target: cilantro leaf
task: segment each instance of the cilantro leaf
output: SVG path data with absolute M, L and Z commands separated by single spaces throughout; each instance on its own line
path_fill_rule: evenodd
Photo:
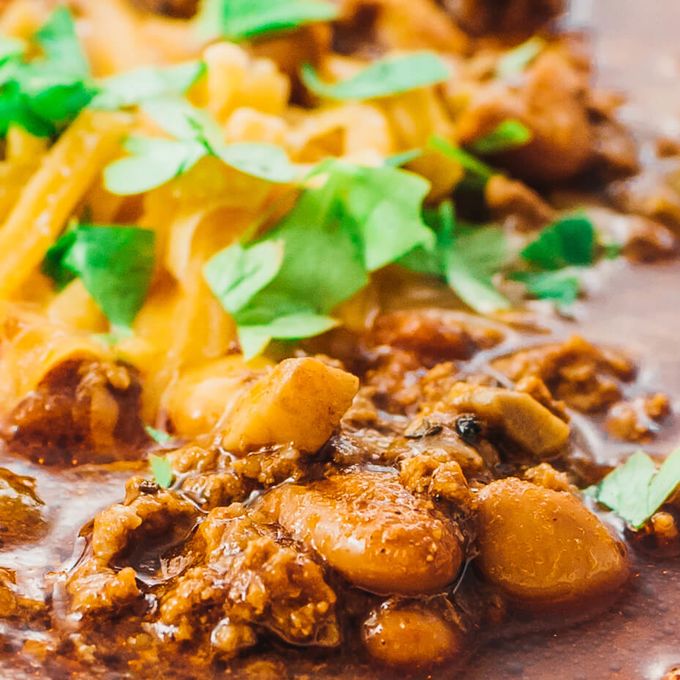
M 595 229 L 591 221 L 584 215 L 572 215 L 560 219 L 542 230 L 538 237 L 521 251 L 522 258 L 531 264 L 545 270 L 555 270 L 569 266 L 588 266 L 594 263 L 596 239 Z
M 190 141 L 175 141 L 157 138 L 131 137 L 125 142 L 124 147 L 131 155 L 114 162 L 106 167 L 104 173 L 104 183 L 109 192 L 119 195 L 129 195 L 143 193 L 162 185 L 188 171 L 202 158 L 208 154 L 205 147 L 199 143 Z
M 174 476 L 171 463 L 165 456 L 149 455 L 149 462 L 155 481 L 159 487 L 166 489 L 171 486 Z
M 499 153 L 511 150 L 525 145 L 530 142 L 533 136 L 531 132 L 524 124 L 517 120 L 510 119 L 502 122 L 496 128 L 486 135 L 476 140 L 470 147 L 473 152 L 482 155 Z
M 81 225 L 66 233 L 48 250 L 43 270 L 61 284 L 71 278 L 79 277 L 94 300 L 114 327 L 129 327 L 145 300 L 154 270 L 154 257 L 155 235 L 152 231 L 135 227 Z
M 534 36 L 504 54 L 498 62 L 496 66 L 496 76 L 503 80 L 513 79 L 522 73 L 546 47 L 546 41 L 542 38 L 538 36 Z
M 221 145 L 215 148 L 216 155 L 226 164 L 246 174 L 275 183 L 290 183 L 296 178 L 297 172 L 285 151 L 280 147 L 273 144 L 249 142 L 243 142 L 226 145 Z
M 669 455 L 658 470 L 653 460 L 646 454 L 640 451 L 634 454 L 621 466 L 612 471 L 598 484 L 587 490 L 598 502 L 612 510 L 635 529 L 640 529 L 668 499 L 680 483 L 680 448 Z
M 170 444 L 174 441 L 174 438 L 168 433 L 148 425 L 146 425 L 145 430 L 151 439 L 161 446 L 166 446 Z
M 7 42 L 0 66 L 0 136 L 5 136 L 11 124 L 19 125 L 34 135 L 46 137 L 55 135 L 68 125 L 91 100 L 97 91 L 90 79 L 89 68 L 76 34 L 73 20 L 68 8 L 58 7 L 35 35 L 34 40 L 39 55 L 27 61 L 29 52 Z
M 15 38 L 3 36 L 0 36 L 0 65 L 11 59 L 15 59 L 22 56 L 26 50 L 26 44 L 22 40 Z
M 435 237 L 420 217 L 422 202 L 429 186 L 425 180 L 404 171 L 389 167 L 365 168 L 334 160 L 323 167 L 327 178 L 322 186 L 304 190 L 292 211 L 267 234 L 254 243 L 233 245 L 214 256 L 203 269 L 206 281 L 223 306 L 235 318 L 243 351 L 246 356 L 252 356 L 264 350 L 271 339 L 296 339 L 315 336 L 338 324 L 330 315 L 335 308 L 369 283 L 369 272 L 388 264 L 418 246 L 432 245 Z
M 412 149 L 403 152 L 394 154 L 385 158 L 384 161 L 384 165 L 396 168 L 403 166 L 416 159 L 422 156 L 423 152 L 422 149 Z
M 107 110 L 113 110 L 134 106 L 154 98 L 178 96 L 183 94 L 206 73 L 206 64 L 201 61 L 195 61 L 168 67 L 143 67 L 102 80 L 99 84 L 102 91 L 91 102 L 91 107 Z
M 434 134 L 428 142 L 428 147 L 444 155 L 457 161 L 465 170 L 467 175 L 477 182 L 484 184 L 497 172 L 495 170 L 468 152 L 440 136 Z
M 304 64 L 301 71 L 302 81 L 309 90 L 322 98 L 338 100 L 355 100 L 359 101 L 386 97 L 442 82 L 449 78 L 449 70 L 444 61 L 433 52 L 422 51 L 411 54 L 377 60 L 349 79 L 332 84 L 323 82 L 311 64 Z
M 235 41 L 245 40 L 294 29 L 309 23 L 334 20 L 339 14 L 339 9 L 334 3 L 324 0 L 204 0 L 198 19 L 199 28 L 204 35 L 211 38 L 221 37 Z
M 581 282 L 573 267 L 560 270 L 543 272 L 515 272 L 510 275 L 510 279 L 523 283 L 526 287 L 529 293 L 538 299 L 552 300 L 560 307 L 569 306 L 575 302 L 580 292 Z

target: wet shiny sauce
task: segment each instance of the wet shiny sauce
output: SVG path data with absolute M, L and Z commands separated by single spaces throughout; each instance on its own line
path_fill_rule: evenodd
M 660 679 L 669 668 L 680 663 L 680 629 L 676 613 L 680 605 L 680 560 L 652 561 L 632 551 L 635 574 L 628 592 L 604 614 L 570 626 L 542 623 L 541 633 L 525 633 L 535 624 L 529 618 L 498 629 L 473 655 L 465 671 L 445 667 L 431 673 L 416 673 L 413 677 L 458 678 L 469 680 L 515 677 L 536 680 L 559 676 L 560 680 Z M 633 390 L 648 387 L 668 392 L 674 399 L 676 412 L 680 407 L 680 313 L 678 307 L 680 264 L 631 265 L 622 260 L 602 263 L 587 301 L 576 305 L 575 320 L 550 320 L 551 333 L 562 338 L 576 331 L 593 341 L 619 346 L 630 352 L 642 368 Z M 626 115 L 643 136 L 656 128 L 677 136 L 680 129 L 680 48 L 676 47 L 680 13 L 675 0 L 599 0 L 593 3 L 576 2 L 572 20 L 595 26 L 594 37 L 602 81 L 632 94 Z M 37 493 L 43 502 L 42 514 L 49 527 L 46 538 L 17 547 L 0 546 L 0 567 L 16 570 L 20 591 L 39 601 L 49 596 L 50 579 L 45 576 L 66 564 L 79 549 L 78 532 L 98 510 L 122 498 L 124 481 L 136 470 L 133 464 L 108 468 L 85 466 L 58 472 L 32 465 L 5 452 L 0 454 L 0 466 L 37 480 Z M 288 657 L 284 662 L 290 678 L 305 673 L 316 678 L 373 678 L 375 671 L 346 659 L 300 660 Z M 35 677 L 98 677 L 82 669 L 74 671 L 57 659 L 19 661 L 15 654 L 0 655 L 0 676 L 10 678 Z M 581 432 L 593 456 L 601 463 L 614 463 L 635 447 L 607 440 L 584 420 Z M 680 441 L 680 418 L 673 418 L 647 450 L 667 452 Z M 0 640 L 40 639 L 45 633 L 12 630 L 0 620 Z M 240 671 L 216 671 L 215 677 L 240 677 Z M 385 677 L 394 677 L 394 671 L 388 671 Z M 114 671 L 104 677 L 119 677 Z

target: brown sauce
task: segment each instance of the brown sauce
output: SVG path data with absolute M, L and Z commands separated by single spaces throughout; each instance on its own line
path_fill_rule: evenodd
M 444 667 L 428 673 L 415 673 L 413 677 L 476 679 L 515 677 L 536 680 L 552 677 L 568 680 L 660 679 L 669 668 L 680 663 L 680 629 L 677 624 L 677 611 L 680 606 L 680 563 L 677 558 L 659 562 L 633 551 L 634 577 L 627 593 L 605 612 L 590 620 L 569 624 L 541 621 L 541 632 L 526 633 L 537 625 L 530 617 L 519 618 L 497 630 L 471 656 L 465 670 Z M 633 265 L 620 260 L 602 264 L 588 300 L 576 306 L 576 320 L 549 319 L 550 335 L 565 337 L 576 331 L 590 340 L 627 349 L 643 369 L 631 392 L 647 387 L 668 392 L 673 398 L 680 394 L 678 290 L 680 263 Z M 644 4 L 636 0 L 600 0 L 591 10 L 603 81 L 631 92 L 630 121 L 647 124 L 652 117 L 666 125 L 680 109 L 680 90 L 672 76 L 680 75 L 680 54 L 669 54 L 666 47 L 675 48 L 678 12 L 674 0 L 659 0 Z M 49 573 L 62 567 L 82 547 L 77 534 L 96 512 L 121 498 L 124 481 L 135 471 L 134 463 L 108 467 L 85 466 L 58 473 L 29 463 L 6 452 L 0 454 L 0 465 L 37 480 L 37 494 L 44 504 L 40 510 L 48 527 L 47 536 L 38 542 L 1 550 L 0 565 L 16 571 L 20 591 L 38 601 L 48 596 Z M 191 670 L 177 669 L 177 659 L 162 660 L 158 667 L 137 672 L 123 671 L 129 650 L 122 649 L 102 674 L 70 666 L 67 660 L 54 657 L 21 661 L 12 653 L 0 655 L 1 678 L 194 677 Z M 266 657 L 283 660 L 277 677 L 350 678 L 375 678 L 377 671 L 349 658 L 337 658 L 334 652 L 305 654 L 304 660 L 288 649 Z M 608 440 L 583 418 L 577 424 L 588 450 L 599 464 L 612 464 L 636 447 Z M 268 678 L 272 666 L 256 666 L 261 662 L 248 659 L 211 671 L 206 677 Z M 680 439 L 680 418 L 669 419 L 655 441 L 646 447 L 648 451 L 668 452 Z M 5 621 L 0 624 L 0 639 L 10 651 L 14 642 L 46 637 L 39 625 L 32 630 L 12 630 Z M 546 340 L 546 335 L 523 337 L 528 344 Z M 385 678 L 395 677 L 396 671 L 387 671 Z

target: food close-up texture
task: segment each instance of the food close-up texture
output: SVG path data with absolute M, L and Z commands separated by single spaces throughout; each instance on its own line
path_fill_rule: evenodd
M 0 677 L 10 680 L 188 679 L 299 680 L 442 679 L 678 680 L 680 668 L 680 427 L 677 420 L 680 253 L 680 11 L 672 0 L 131 0 L 0 0 Z

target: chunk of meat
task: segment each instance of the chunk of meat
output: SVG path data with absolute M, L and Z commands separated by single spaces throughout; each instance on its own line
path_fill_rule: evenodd
M 40 383 L 35 391 L 26 396 L 13 410 L 9 416 L 5 428 L 7 439 L 12 449 L 37 461 L 51 464 L 64 463 L 103 462 L 136 457 L 142 445 L 148 441 L 140 415 L 141 388 L 136 371 L 128 366 L 100 361 L 68 360 L 53 368 Z
M 563 12 L 565 8 L 565 0 L 442 0 L 443 4 L 463 29 L 473 35 L 496 34 L 527 35 L 538 29 L 551 19 Z
M 539 378 L 546 384 L 554 398 L 563 401 L 572 408 L 587 413 L 600 411 L 620 399 L 622 394 L 620 383 L 632 380 L 636 371 L 634 363 L 624 354 L 610 349 L 595 346 L 578 336 L 572 336 L 567 341 L 526 349 L 493 361 L 493 367 L 515 381 L 531 376 Z
M 605 426 L 610 435 L 622 440 L 634 442 L 641 442 L 648 441 L 653 438 L 660 428 L 660 422 L 671 413 L 670 401 L 664 393 L 655 394 L 639 397 L 630 401 L 623 401 L 613 404 L 608 411 Z
M 128 483 L 125 503 L 112 505 L 95 516 L 88 551 L 76 568 L 69 576 L 66 584 L 71 610 L 84 614 L 117 610 L 128 605 L 141 596 L 141 591 L 137 585 L 135 568 L 127 563 L 128 554 L 152 546 L 155 539 L 170 544 L 187 535 L 194 523 L 198 512 L 193 504 L 170 491 L 164 491 L 140 478 L 133 478 Z
M 440 409 L 452 408 L 461 413 L 472 412 L 488 423 L 491 427 L 501 430 L 505 436 L 533 456 L 540 458 L 559 452 L 566 444 L 570 435 L 569 426 L 535 399 L 527 393 L 500 388 L 474 385 L 467 383 L 457 383 L 440 404 Z
M 6 468 L 0 468 L 0 550 L 23 543 L 35 542 L 44 536 L 48 528 L 48 522 L 44 512 L 44 504 L 37 494 L 35 481 L 33 478 L 16 475 Z
M 479 494 L 478 519 L 478 568 L 484 576 L 520 605 L 540 607 L 557 607 L 591 602 L 620 588 L 628 579 L 629 571 L 624 545 L 614 538 L 605 525 L 572 494 L 554 491 L 512 477 L 488 484 Z
M 136 5 L 147 11 L 172 17 L 183 18 L 188 18 L 194 15 L 199 4 L 199 0 L 133 0 Z
M 402 462 L 400 470 L 400 482 L 411 492 L 428 494 L 435 498 L 441 498 L 462 508 L 466 508 L 471 505 L 471 493 L 466 479 L 459 463 L 454 460 L 450 460 L 448 455 L 441 454 L 421 454 L 407 458 Z
M 503 334 L 496 326 L 471 316 L 447 310 L 431 308 L 400 311 L 380 316 L 376 321 L 368 341 L 370 345 L 384 345 L 397 348 L 415 354 L 423 366 L 431 367 L 444 361 L 469 359 L 478 351 L 491 348 L 500 343 L 504 338 Z
M 552 221 L 557 216 L 552 207 L 546 203 L 539 194 L 521 182 L 509 178 L 501 174 L 495 174 L 487 181 L 485 189 L 485 200 L 493 218 L 512 228 L 524 231 L 542 228 Z
M 245 516 L 241 507 L 215 508 L 200 526 L 192 549 L 201 553 L 199 563 L 177 578 L 161 599 L 160 620 L 164 625 L 175 627 L 174 639 L 193 639 L 209 626 L 211 647 L 218 656 L 229 657 L 257 641 L 255 626 L 268 629 L 289 643 L 333 647 L 340 643 L 340 633 L 335 613 L 336 595 L 325 581 L 322 568 L 306 554 L 289 545 L 278 542 L 276 529 L 258 522 L 255 517 Z
M 369 654 L 378 661 L 391 666 L 426 667 L 441 663 L 460 654 L 464 648 L 464 633 L 456 622 L 447 618 L 447 609 L 442 613 L 432 606 L 433 602 L 427 604 L 388 602 L 373 611 L 363 624 L 362 635 L 364 644 Z
M 303 452 L 315 452 L 326 442 L 351 404 L 358 390 L 359 382 L 355 376 L 312 358 L 285 360 L 260 380 L 240 399 L 231 412 L 225 419 L 222 445 L 225 449 L 240 454 L 272 444 L 291 444 Z
M 345 475 L 338 475 L 305 486 L 289 484 L 278 487 L 265 495 L 262 501 L 264 510 L 295 538 L 320 554 L 328 564 L 353 584 L 369 591 L 384 594 L 408 594 L 435 593 L 442 590 L 455 579 L 464 558 L 461 533 L 456 524 L 437 511 L 429 502 L 413 496 L 389 473 L 353 472 Z

